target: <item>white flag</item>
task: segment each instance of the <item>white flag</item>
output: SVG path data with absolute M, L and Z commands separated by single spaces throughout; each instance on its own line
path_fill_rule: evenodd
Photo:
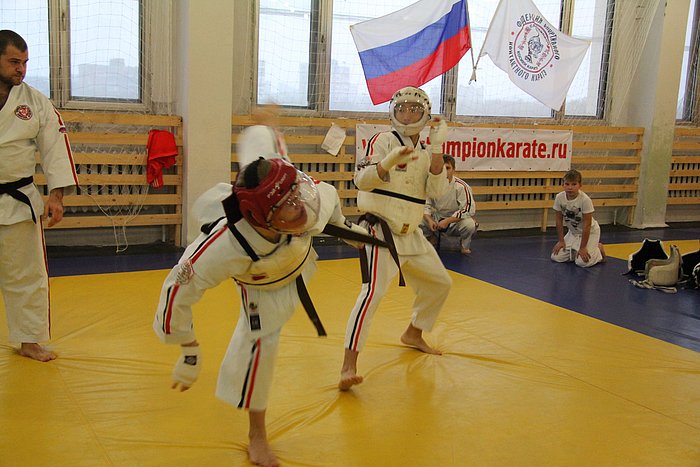
M 497 67 L 508 73 L 510 80 L 521 89 L 542 103 L 555 110 L 560 110 L 569 88 L 590 44 L 588 41 L 573 38 L 560 32 L 547 21 L 531 0 L 501 0 L 490 24 L 480 56 L 488 55 Z

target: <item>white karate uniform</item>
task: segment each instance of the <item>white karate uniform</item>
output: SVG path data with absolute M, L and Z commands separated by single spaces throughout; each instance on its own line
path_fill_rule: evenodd
M 599 248 L 600 236 L 600 227 L 596 220 L 592 217 L 587 247 L 590 257 L 586 263 L 578 254 L 581 245 L 583 230 L 583 214 L 593 213 L 594 209 L 592 201 L 586 193 L 579 191 L 578 196 L 572 200 L 567 200 L 566 193 L 562 191 L 556 195 L 553 209 L 562 213 L 564 226 L 567 230 L 564 240 L 565 246 L 557 254 L 551 253 L 551 259 L 557 262 L 572 262 L 581 267 L 590 267 L 602 261 L 603 257 Z
M 318 222 L 303 236 L 283 236 L 278 243 L 272 243 L 264 238 L 243 218 L 234 224 L 261 260 L 254 262 L 230 230 L 225 219 L 220 220 L 210 233 L 204 233 L 188 246 L 178 264 L 171 271 L 164 283 L 153 326 L 156 333 L 164 343 L 181 344 L 193 341 L 195 337 L 191 306 L 199 300 L 205 291 L 232 277 L 237 282 L 241 299 L 239 320 L 221 365 L 216 393 L 217 397 L 237 407 L 259 411 L 266 408 L 281 329 L 294 312 L 299 300 L 295 278 L 301 274 L 307 282 L 315 270 L 316 253 L 311 246 L 312 235 L 319 234 L 328 223 L 344 227 L 345 222 L 336 190 L 331 184 L 318 183 L 321 202 Z M 212 198 L 216 198 L 221 191 L 221 185 L 216 185 Z M 270 279 L 286 278 L 274 283 Z M 260 282 L 267 285 L 255 285 L 255 280 Z
M 28 198 L 32 207 L 7 194 L 0 194 L 0 287 L 4 297 L 10 342 L 42 342 L 48 340 L 50 335 L 48 276 L 44 244 L 44 237 L 40 217 L 43 213 L 44 205 L 41 194 L 32 182 L 18 189 Z M 7 101 L 0 111 L 0 184 L 11 183 L 34 175 L 36 166 L 35 153 L 39 151 L 41 167 L 47 180 L 49 190 L 62 187 L 69 188 L 65 193 L 72 191 L 78 182 L 67 133 L 61 117 L 47 97 L 25 83 L 11 88 Z M 36 224 L 32 217 L 32 211 L 36 219 Z
M 446 194 L 439 198 L 429 198 L 425 206 L 425 214 L 429 215 L 437 222 L 445 218 L 454 217 L 459 220 L 450 224 L 444 233 L 449 236 L 456 236 L 460 238 L 460 244 L 461 248 L 466 249 L 470 248 L 472 237 L 476 231 L 477 226 L 473 217 L 476 212 L 476 205 L 471 188 L 467 183 L 456 177 L 449 182 L 450 188 Z M 421 224 L 421 228 L 426 236 L 436 235 L 429 228 L 424 220 Z
M 437 253 L 425 238 L 419 228 L 426 197 L 441 197 L 449 187 L 444 168 L 438 176 L 430 173 L 431 154 L 420 141 L 414 146 L 418 159 L 390 169 L 388 180 L 379 179 L 376 166 L 392 149 L 402 146 L 413 146 L 410 139 L 406 137 L 401 142 L 393 132 L 383 132 L 370 139 L 366 157 L 361 161 L 355 174 L 354 181 L 358 188 L 358 206 L 361 211 L 375 215 L 387 221 L 390 226 L 404 277 L 416 294 L 412 310 L 412 325 L 424 331 L 431 330 L 448 295 L 452 281 Z M 372 319 L 391 282 L 397 276 L 398 268 L 387 249 L 367 246 L 361 253 L 366 256 L 369 274 L 368 282 L 364 283 L 349 317 L 346 329 L 345 348 L 360 352 L 365 344 Z M 371 225 L 362 221 L 361 226 L 366 228 L 371 235 L 384 240 L 380 224 Z M 374 188 L 394 193 L 400 197 L 385 194 L 369 193 Z

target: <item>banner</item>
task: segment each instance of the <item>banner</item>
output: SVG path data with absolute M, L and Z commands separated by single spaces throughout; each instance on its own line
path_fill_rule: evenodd
M 409 6 L 390 14 L 350 26 L 350 30 L 359 53 L 371 100 L 376 105 L 388 101 L 397 90 L 407 86 L 418 87 L 452 68 L 471 47 L 466 0 L 421 0 Z
M 531 0 L 501 0 L 494 15 L 486 35 L 485 41 L 479 56 L 488 55 L 497 67 L 508 73 L 509 79 L 518 87 L 545 105 L 556 111 L 560 110 L 569 88 L 588 49 L 591 42 L 573 38 L 560 32 L 545 19 Z
M 573 141 L 573 133 L 569 130 L 541 130 L 521 129 L 449 127 L 446 141 L 443 146 L 443 152 L 456 158 L 456 171 L 568 171 L 571 167 L 571 160 Z M 356 163 L 364 157 L 368 140 L 377 132 L 392 130 L 390 125 L 377 125 L 361 124 L 356 126 Z M 428 127 L 420 135 L 421 141 L 428 143 Z

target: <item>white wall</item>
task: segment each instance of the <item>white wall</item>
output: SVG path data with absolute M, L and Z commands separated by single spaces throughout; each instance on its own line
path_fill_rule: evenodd
M 612 112 L 611 125 L 632 126 L 641 126 L 645 128 L 639 189 L 639 198 L 632 223 L 633 227 L 641 228 L 666 226 L 666 202 L 671 161 L 674 128 L 676 124 L 675 116 L 680 81 L 687 20 L 690 7 L 690 0 L 674 0 L 669 2 L 660 1 L 655 9 L 649 8 L 641 10 L 635 6 L 635 2 L 625 2 L 618 12 L 626 15 L 626 19 L 634 20 L 633 16 L 647 15 L 651 17 L 651 26 L 645 42 L 640 44 L 636 35 L 617 34 L 612 56 L 624 57 L 626 53 L 634 53 L 640 48 L 642 57 L 631 82 L 612 76 L 614 85 L 610 97 L 619 100 L 613 106 L 618 112 Z
M 230 181 L 232 97 L 233 82 L 236 78 L 233 64 L 234 46 L 233 33 L 234 29 L 235 7 L 240 1 L 235 2 L 216 0 L 178 0 L 175 24 L 177 41 L 176 45 L 174 73 L 176 77 L 176 113 L 183 117 L 184 154 L 183 211 L 184 218 L 183 235 L 187 243 L 197 235 L 199 227 L 191 219 L 190 210 L 194 202 L 204 191 L 218 183 Z

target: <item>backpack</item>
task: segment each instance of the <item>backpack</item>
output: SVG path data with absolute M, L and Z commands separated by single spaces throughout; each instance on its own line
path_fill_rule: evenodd
M 656 240 L 645 238 L 642 243 L 641 247 L 635 252 L 629 255 L 628 260 L 628 271 L 624 274 L 628 274 L 632 273 L 638 275 L 644 274 L 647 261 L 653 259 L 660 259 L 665 260 L 669 258 L 665 251 L 661 240 Z
M 697 264 L 700 264 L 700 249 L 699 251 L 688 253 L 682 256 L 682 269 L 684 276 L 691 276 L 693 270 Z
M 681 257 L 679 249 L 676 245 L 671 245 L 671 255 L 666 259 L 661 259 L 653 258 L 646 261 L 643 273 L 645 279 L 642 281 L 629 280 L 632 284 L 639 288 L 656 289 L 669 293 L 673 293 L 677 292 L 676 286 L 682 277 L 681 262 Z
M 698 251 L 686 254 L 681 257 L 682 264 L 681 265 L 685 288 L 690 289 L 700 289 L 700 249 Z
M 686 286 L 686 288 L 700 289 L 700 261 L 694 268 L 689 276 Z

